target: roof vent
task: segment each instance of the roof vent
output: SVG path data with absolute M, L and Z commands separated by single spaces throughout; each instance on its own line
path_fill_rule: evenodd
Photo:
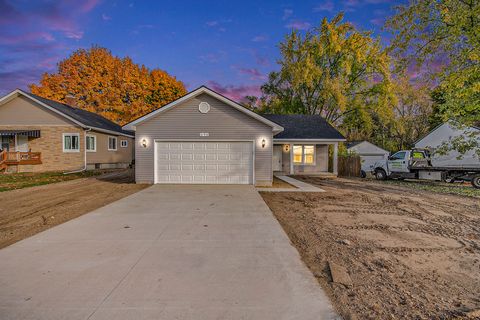
M 204 114 L 209 112 L 210 110 L 210 105 L 206 102 L 201 102 L 199 105 L 198 110 L 199 108 L 199 112 L 204 113 Z

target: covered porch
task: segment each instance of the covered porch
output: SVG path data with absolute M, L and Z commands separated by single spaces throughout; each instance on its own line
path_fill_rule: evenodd
M 8 166 L 31 165 L 41 164 L 41 152 L 32 152 L 29 146 L 29 140 L 40 138 L 40 130 L 12 130 L 0 130 L 0 171 L 3 170 L 7 171 Z
M 272 163 L 272 168 L 274 172 L 281 172 L 287 175 L 296 175 L 307 174 L 309 175 L 324 174 L 338 175 L 338 141 L 330 141 L 318 140 L 304 141 L 300 140 L 294 141 L 274 141 Z M 331 156 L 332 164 L 329 166 Z

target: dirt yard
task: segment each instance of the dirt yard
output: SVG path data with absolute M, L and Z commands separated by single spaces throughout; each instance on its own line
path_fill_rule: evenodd
M 122 170 L 95 177 L 85 178 L 10 191 L 0 192 L 0 248 L 4 247 L 42 231 L 82 215 L 140 190 L 148 185 L 133 184 L 133 175 L 131 170 Z
M 339 313 L 346 319 L 480 319 L 480 199 L 442 194 L 361 180 L 309 178 L 304 176 L 303 181 L 317 185 L 328 192 L 322 193 L 262 193 L 263 197 L 299 251 L 304 261 L 327 292 Z M 332 281 L 330 262 L 345 268 L 352 284 L 343 284 Z

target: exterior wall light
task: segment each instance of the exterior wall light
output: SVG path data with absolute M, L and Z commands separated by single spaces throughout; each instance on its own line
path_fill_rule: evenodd
M 264 140 L 263 138 L 261 142 L 262 148 L 265 148 L 266 142 L 265 138 Z
M 144 137 L 144 139 L 142 139 L 141 143 L 144 148 L 148 147 L 147 146 L 147 141 Z

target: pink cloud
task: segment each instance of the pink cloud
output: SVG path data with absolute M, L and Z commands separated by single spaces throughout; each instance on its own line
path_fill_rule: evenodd
M 100 3 L 100 0 L 85 0 L 87 1 L 83 1 L 83 2 L 80 6 L 80 10 L 85 13 L 90 11 Z
M 249 95 L 257 96 L 261 95 L 260 85 L 222 85 L 217 82 L 212 80 L 207 83 L 207 86 L 213 90 L 235 101 L 239 102 L 245 98 L 245 96 L 251 96 Z
M 267 76 L 261 73 L 258 69 L 254 68 L 250 68 L 234 67 L 238 72 L 239 74 L 243 75 L 247 75 L 252 80 L 260 80 L 265 81 L 267 78 Z
M 309 22 L 301 21 L 297 20 L 289 23 L 285 26 L 286 28 L 293 29 L 302 30 L 306 30 L 310 29 L 311 25 Z

